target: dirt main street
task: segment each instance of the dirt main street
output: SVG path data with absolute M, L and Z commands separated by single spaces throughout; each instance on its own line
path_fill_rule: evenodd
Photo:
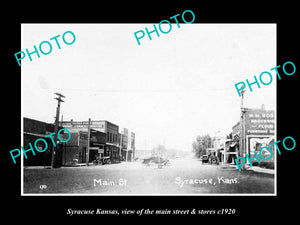
M 96 194 L 100 195 L 105 194 L 113 195 L 118 194 L 125 195 L 129 194 L 131 195 L 140 194 L 147 195 L 198 194 L 274 194 L 274 175 L 270 174 L 259 173 L 252 171 L 245 171 L 239 172 L 235 166 L 210 165 L 204 164 L 195 159 L 175 159 L 170 161 L 170 166 L 160 169 L 155 166 L 147 167 L 140 162 L 123 162 L 118 164 L 104 165 L 102 166 L 64 167 L 56 169 L 34 168 L 24 168 L 24 194 Z

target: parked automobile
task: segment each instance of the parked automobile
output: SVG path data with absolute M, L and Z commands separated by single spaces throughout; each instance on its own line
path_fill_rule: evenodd
M 93 160 L 93 164 L 96 165 L 100 165 L 111 164 L 111 160 L 109 156 L 102 157 L 98 156 L 97 155 L 95 160 Z
M 217 156 L 210 156 L 209 162 L 211 163 L 209 164 L 214 164 L 219 165 L 219 160 Z
M 202 155 L 202 164 L 207 163 L 209 163 L 209 159 L 208 155 Z
M 153 166 L 157 165 L 158 168 L 162 168 L 166 166 L 170 165 L 170 161 L 167 159 L 165 159 L 161 157 L 150 157 L 148 158 L 147 158 L 143 160 L 143 164 L 146 166 Z

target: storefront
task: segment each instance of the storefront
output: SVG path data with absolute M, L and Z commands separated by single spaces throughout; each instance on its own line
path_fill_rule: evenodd
M 89 157 L 89 162 L 91 162 L 97 158 L 98 157 L 102 158 L 103 157 L 105 156 L 105 152 L 106 140 L 107 136 L 106 133 L 101 132 L 93 129 L 91 129 L 90 132 L 90 138 Z M 86 134 L 87 136 L 87 133 Z
M 257 155 L 261 154 L 259 152 L 261 148 L 265 146 L 269 146 L 272 150 L 273 154 L 275 151 L 274 150 L 274 145 L 270 146 L 271 143 L 275 142 L 274 137 L 275 136 L 269 135 L 247 135 L 247 148 L 249 151 L 248 155 L 251 158 L 255 156 L 255 151 Z M 264 158 L 269 158 L 271 153 L 268 150 L 264 149 L 263 149 L 261 153 Z M 275 155 L 274 153 L 272 157 L 272 158 L 267 161 L 271 162 L 274 162 L 274 155 Z
M 120 157 L 122 161 L 134 161 L 135 157 L 135 134 L 134 132 L 130 132 L 127 128 L 123 128 L 120 135 L 121 135 L 121 146 L 122 148 L 120 153 Z
M 235 161 L 234 161 L 238 156 L 238 143 L 236 141 L 232 140 L 227 140 L 225 143 L 225 149 L 224 162 L 227 163 L 235 163 Z
M 270 143 L 274 142 L 275 137 L 274 136 L 275 125 L 274 120 L 274 110 L 254 109 L 249 109 L 246 111 L 245 118 L 246 143 L 247 154 L 251 157 L 254 157 L 255 155 L 254 151 L 259 151 L 261 147 L 266 146 L 270 146 Z M 271 154 L 267 151 L 263 151 L 262 154 Z M 273 157 L 268 161 L 274 161 L 274 157 Z M 273 147 L 275 146 L 271 146 L 271 148 Z M 273 151 L 274 153 L 274 148 Z M 267 158 L 269 157 L 264 157 Z
M 125 161 L 133 161 L 134 159 L 133 150 L 123 149 L 122 152 L 122 160 Z
M 214 148 L 210 150 L 211 154 L 217 157 L 220 163 L 232 163 L 235 161 L 231 160 L 237 158 L 238 152 L 236 144 L 236 141 L 235 141 L 231 139 L 226 139 L 228 138 L 224 136 L 222 137 L 214 137 L 213 142 L 213 144 Z
M 48 138 L 44 137 L 47 135 L 36 134 L 24 132 L 23 139 L 24 143 L 23 146 L 25 150 L 30 148 L 29 143 L 33 143 L 39 138 L 43 138 L 47 143 L 48 147 L 46 151 L 42 152 L 35 151 L 35 155 L 33 156 L 31 152 L 27 153 L 28 156 L 26 160 L 24 156 L 24 166 L 50 166 L 51 164 L 51 152 L 53 145 L 52 146 L 52 141 Z M 39 142 L 39 144 L 38 148 L 42 149 L 46 148 L 44 142 Z
M 274 110 L 266 110 L 262 107 L 261 109 L 248 109 L 250 108 L 245 109 L 244 117 L 243 121 L 236 124 L 233 128 L 233 138 L 240 141 L 237 142 L 238 153 L 239 151 L 239 156 L 244 156 L 248 154 L 250 158 L 255 157 L 255 151 L 259 156 L 259 150 L 264 146 L 269 146 L 272 150 L 274 152 L 274 146 L 270 146 L 270 142 L 271 143 L 275 141 L 275 114 Z M 268 155 L 270 155 L 270 151 L 261 151 L 265 158 L 268 158 Z M 274 162 L 274 155 L 273 153 L 273 157 L 267 162 L 271 163 Z M 255 165 L 256 158 L 252 161 Z
M 66 144 L 63 155 L 63 164 L 66 165 L 70 165 L 80 163 L 86 163 L 87 157 L 88 136 L 88 132 L 86 131 L 79 131 L 71 133 L 71 140 Z M 97 156 L 103 157 L 105 156 L 106 136 L 106 134 L 99 131 L 98 131 L 91 129 L 90 133 L 90 137 L 89 158 L 89 163 L 96 159 Z M 109 155 L 108 151 L 106 151 L 106 155 Z
M 104 120 L 98 120 L 90 122 L 90 145 L 87 149 L 88 143 L 88 121 L 75 121 L 74 120 L 61 122 L 63 127 L 67 128 L 72 133 L 74 137 L 72 141 L 68 144 L 65 154 L 66 158 L 65 163 L 69 163 L 68 164 L 76 162 L 81 163 L 86 163 L 87 155 L 89 163 L 93 162 L 97 157 L 110 157 L 110 161 L 113 163 L 120 161 L 119 132 L 119 127 L 111 122 Z
M 105 156 L 109 156 L 111 160 L 112 163 L 117 163 L 121 161 L 120 156 L 120 150 L 119 146 L 118 146 L 111 144 L 107 143 L 105 146 L 106 149 L 105 154 L 106 152 Z
M 62 164 L 66 166 L 75 165 L 79 163 L 85 163 L 86 156 L 87 142 L 87 136 L 84 132 L 80 131 L 75 131 L 77 132 L 72 131 L 71 134 L 71 138 L 66 144 L 63 150 L 62 159 Z
M 53 146 L 51 138 L 46 136 L 54 132 L 54 125 L 44 122 L 24 117 L 23 120 L 23 142 L 22 146 L 23 146 L 25 150 L 30 148 L 29 143 L 33 144 L 37 139 L 42 138 L 46 141 L 48 146 L 46 151 L 41 152 L 35 151 L 35 156 L 31 155 L 27 157 L 27 160 L 24 155 L 24 166 L 51 166 L 52 150 Z M 60 167 L 62 163 L 62 152 L 64 147 L 64 143 L 58 143 L 56 148 L 55 161 L 56 167 Z M 39 142 L 36 146 L 40 149 L 45 149 L 45 145 L 43 142 Z M 27 155 L 32 154 L 31 152 Z M 61 127 L 58 128 L 61 129 Z

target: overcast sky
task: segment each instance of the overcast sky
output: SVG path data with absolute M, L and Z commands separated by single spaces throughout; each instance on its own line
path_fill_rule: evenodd
M 29 61 L 28 57 L 22 61 L 22 116 L 47 122 L 54 122 L 57 102 L 54 98 L 54 92 L 59 92 L 66 96 L 65 102 L 61 104 L 61 114 L 64 120 L 107 120 L 136 133 L 136 149 L 150 149 L 159 144 L 165 144 L 167 148 L 173 148 L 190 151 L 192 143 L 199 134 L 215 135 L 217 131 L 228 134 L 239 119 L 241 100 L 235 89 L 234 84 L 247 79 L 254 80 L 253 75 L 259 76 L 262 71 L 267 71 L 276 66 L 276 24 L 180 24 L 180 28 L 173 24 L 171 32 L 167 34 L 160 33 L 160 38 L 153 32 L 151 41 L 145 36 L 138 46 L 133 33 L 144 28 L 152 28 L 154 24 L 22 24 L 22 50 L 33 51 L 33 45 L 39 46 L 41 42 L 68 31 L 72 31 L 77 37 L 73 45 L 67 45 L 59 38 L 61 49 L 57 49 L 55 41 L 51 41 L 53 49 L 49 55 L 32 55 L 33 61 Z M 276 78 L 273 83 L 258 89 L 255 85 L 253 93 L 247 90 L 245 94 L 245 107 L 258 108 L 264 103 L 267 109 L 276 109 Z

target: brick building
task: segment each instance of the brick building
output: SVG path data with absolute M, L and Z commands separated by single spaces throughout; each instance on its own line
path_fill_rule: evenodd
M 254 150 L 259 155 L 260 148 L 267 145 L 274 151 L 274 146 L 270 146 L 270 143 L 274 142 L 275 138 L 275 110 L 266 110 L 263 105 L 261 109 L 256 109 L 246 108 L 244 112 L 243 120 L 238 122 L 237 124 L 233 126 L 232 130 L 232 134 L 233 138 L 237 143 L 238 148 L 239 156 L 244 156 L 248 154 L 250 158 L 255 156 Z M 270 154 L 267 150 L 261 152 L 265 158 L 268 158 Z M 268 161 L 273 163 L 275 154 L 273 154 L 273 157 Z
M 27 159 L 24 158 L 24 166 L 51 166 L 51 161 L 53 144 L 50 137 L 45 137 L 54 132 L 54 125 L 52 124 L 24 117 L 23 120 L 23 146 L 25 150 L 30 149 L 29 142 L 32 146 L 37 139 L 42 138 L 47 141 L 48 147 L 46 151 L 42 152 L 35 151 L 35 156 L 31 152 L 27 152 Z M 57 143 L 55 163 L 56 161 L 57 167 L 61 166 L 62 162 L 62 154 L 64 143 Z M 38 148 L 44 149 L 45 147 L 43 142 L 38 142 Z M 59 131 L 60 129 L 63 127 L 59 127 Z
M 123 128 L 121 131 L 120 136 L 121 134 L 121 160 L 126 161 L 133 161 L 135 157 L 135 133 L 130 131 L 126 128 Z
M 91 130 L 90 135 L 89 160 L 91 163 L 95 158 L 98 153 L 101 156 L 108 156 L 113 163 L 120 161 L 120 144 L 119 129 L 118 125 L 117 125 L 105 120 L 92 120 L 90 126 Z M 72 121 L 66 121 L 60 122 L 63 127 L 68 129 L 71 132 L 73 139 L 66 144 L 66 149 L 64 155 L 64 163 L 68 164 L 76 162 L 82 163 L 86 163 L 87 139 L 88 125 L 88 121 Z

